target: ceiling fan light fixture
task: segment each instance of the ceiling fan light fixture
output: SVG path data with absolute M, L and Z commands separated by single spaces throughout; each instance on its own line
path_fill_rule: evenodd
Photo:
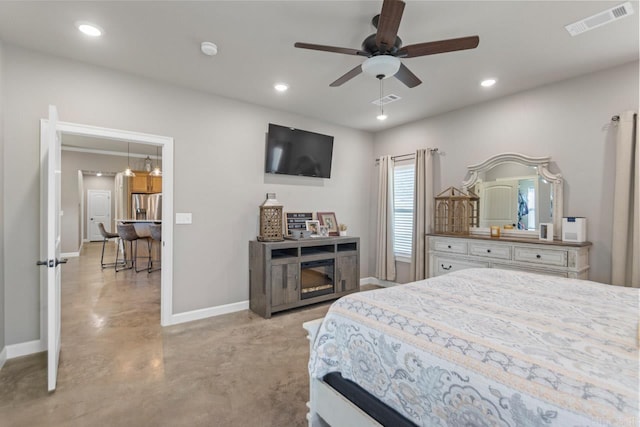
M 382 121 L 386 120 L 388 116 L 386 114 L 383 113 L 379 114 L 376 118 L 378 119 L 376 120 Z
M 374 56 L 364 61 L 362 65 L 362 71 L 375 77 L 381 76 L 385 79 L 391 77 L 397 73 L 401 65 L 401 61 L 396 57 L 388 55 L 377 55 L 379 56 Z

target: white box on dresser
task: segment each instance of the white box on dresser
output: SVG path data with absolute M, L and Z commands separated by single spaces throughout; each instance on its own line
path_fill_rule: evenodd
M 457 236 L 428 234 L 428 252 L 429 278 L 450 272 L 470 268 L 498 268 L 525 271 L 571 278 L 588 279 L 590 242 L 574 243 L 569 243 L 556 240 L 552 241 L 539 240 L 535 238 L 516 238 L 508 237 L 494 238 L 487 236 L 477 235 Z

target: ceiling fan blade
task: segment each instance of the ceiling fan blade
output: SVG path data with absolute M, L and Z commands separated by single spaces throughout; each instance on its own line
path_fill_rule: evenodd
M 342 76 L 332 83 L 331 82 L 330 87 L 336 87 L 340 86 L 358 75 L 362 72 L 362 68 L 360 64 Z
M 420 79 L 414 74 L 403 64 L 401 64 L 400 68 L 395 75 L 395 77 L 408 87 L 411 88 L 418 86 L 422 83 Z
M 429 55 L 476 48 L 479 43 L 479 36 L 471 36 L 467 37 L 444 40 L 416 44 L 405 46 L 398 50 L 398 54 L 395 56 L 409 58 Z
M 322 45 L 299 42 L 297 42 L 293 45 L 297 48 L 301 48 L 315 50 L 330 52 L 345 54 L 350 55 L 369 56 L 369 54 L 361 50 L 355 49 L 338 47 Z
M 392 47 L 394 46 L 403 12 L 405 5 L 404 1 L 398 0 L 384 0 L 381 12 L 378 21 L 376 37 L 376 44 L 381 52 L 383 54 Z

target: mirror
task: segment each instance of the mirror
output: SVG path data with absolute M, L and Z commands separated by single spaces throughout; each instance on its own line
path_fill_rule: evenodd
M 526 234 L 537 235 L 541 223 L 554 223 L 554 237 L 561 237 L 561 225 L 563 200 L 562 195 L 563 180 L 560 175 L 549 172 L 548 167 L 551 157 L 532 157 L 515 153 L 504 153 L 492 157 L 481 163 L 468 167 L 469 177 L 462 185 L 465 190 L 474 192 L 480 199 L 480 210 L 479 227 L 472 228 L 472 232 L 487 233 L 490 226 L 495 225 L 502 227 L 505 234 Z

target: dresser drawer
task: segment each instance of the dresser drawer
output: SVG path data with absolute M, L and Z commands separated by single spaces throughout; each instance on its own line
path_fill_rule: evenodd
M 549 265 L 567 267 L 568 263 L 568 254 L 566 250 L 559 250 L 536 248 L 521 247 L 515 246 L 514 249 L 514 260 L 517 261 L 535 263 L 533 264 Z
M 505 245 L 496 244 L 488 243 L 480 243 L 474 242 L 469 244 L 469 255 L 498 259 L 511 260 L 511 246 Z
M 432 244 L 433 250 L 440 252 L 444 252 L 460 254 L 467 254 L 467 243 L 463 241 L 452 239 L 434 239 Z
M 524 267 L 519 265 L 515 265 L 494 263 L 491 268 L 510 270 L 522 271 L 534 273 L 551 276 L 561 277 L 568 278 L 568 273 L 564 271 L 558 271 L 546 269 L 543 267 L 537 268 L 533 267 L 533 268 Z
M 465 260 L 461 260 L 449 258 L 439 257 L 435 257 L 434 261 L 435 271 L 433 276 L 436 276 L 456 271 L 472 268 L 489 268 L 489 263 Z

